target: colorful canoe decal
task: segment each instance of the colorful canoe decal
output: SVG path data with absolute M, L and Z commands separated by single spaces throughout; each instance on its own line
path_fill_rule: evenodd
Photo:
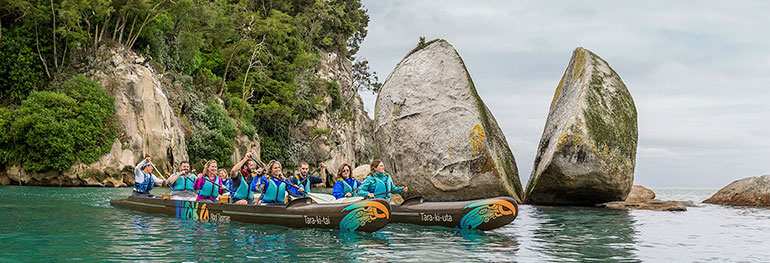
M 344 213 L 347 212 L 347 215 L 341 220 L 340 225 L 341 231 L 346 231 L 351 232 L 362 226 L 379 218 L 389 218 L 389 209 L 383 204 L 376 201 L 365 201 L 349 205 L 340 212 Z
M 185 201 L 175 201 L 176 217 L 184 219 L 201 220 L 199 221 L 205 222 L 209 221 L 209 211 L 206 206 L 206 204 L 202 204 L 197 202 Z
M 502 216 L 513 215 L 516 213 L 516 209 L 514 205 L 507 200 L 493 199 L 491 200 L 486 200 L 477 202 L 464 207 L 464 209 L 469 208 L 476 208 L 469 212 L 461 219 L 460 226 L 461 229 L 475 229 L 480 225 Z

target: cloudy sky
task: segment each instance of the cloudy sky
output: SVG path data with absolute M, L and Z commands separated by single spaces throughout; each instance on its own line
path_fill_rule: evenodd
M 382 82 L 404 55 L 416 45 L 421 35 L 429 39 L 442 38 L 450 42 L 462 57 L 482 98 L 493 113 L 505 134 L 515 156 L 522 182 L 527 183 L 553 94 L 575 48 L 582 45 L 607 61 L 621 77 L 634 98 L 638 113 L 639 139 L 635 183 L 653 187 L 698 187 L 719 188 L 737 179 L 770 173 L 770 15 L 770 1 L 546 1 L 363 1 L 370 15 L 369 33 L 357 55 L 368 59 Z M 372 113 L 376 96 L 362 93 L 368 112 Z

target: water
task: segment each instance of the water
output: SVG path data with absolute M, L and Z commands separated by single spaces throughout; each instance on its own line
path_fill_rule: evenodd
M 770 250 L 764 241 L 770 240 L 770 209 L 734 207 L 700 204 L 717 189 L 654 189 L 661 200 L 693 200 L 698 206 L 689 208 L 686 212 L 627 211 L 579 207 L 542 207 L 522 205 L 518 218 L 511 224 L 498 230 L 485 232 L 420 227 L 400 224 L 390 225 L 375 233 L 344 233 L 334 230 L 302 229 L 238 223 L 200 223 L 113 208 L 109 204 L 109 199 L 127 196 L 131 189 L 81 188 L 57 188 L 2 186 L 0 190 L 0 247 L 0 262 L 29 261 L 224 261 L 389 261 L 423 262 L 488 261 L 499 262 L 566 261 L 675 262 L 730 261 L 770 262 Z

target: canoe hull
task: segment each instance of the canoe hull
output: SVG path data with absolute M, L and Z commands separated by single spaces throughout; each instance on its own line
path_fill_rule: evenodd
M 313 204 L 309 198 L 296 199 L 287 205 L 273 206 L 230 204 L 208 202 L 186 201 L 130 196 L 124 199 L 114 199 L 110 201 L 113 206 L 152 214 L 159 214 L 204 222 L 224 222 L 235 221 L 248 223 L 276 225 L 299 228 L 312 228 L 335 229 L 346 231 L 374 232 L 388 224 L 391 218 L 391 206 L 383 199 L 368 200 L 346 204 Z
M 392 205 L 392 223 L 404 223 L 427 226 L 439 226 L 452 228 L 465 229 L 490 230 L 502 227 L 512 222 L 516 217 L 518 213 L 518 206 L 514 199 L 510 197 L 498 197 L 486 199 L 466 201 L 444 202 L 426 202 L 423 197 L 419 196 L 407 199 L 400 205 Z

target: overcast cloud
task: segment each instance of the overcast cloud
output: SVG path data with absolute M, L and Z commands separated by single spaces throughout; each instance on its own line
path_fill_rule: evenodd
M 738 179 L 770 173 L 770 61 L 770 1 L 531 1 L 363 1 L 371 18 L 369 32 L 358 55 L 368 59 L 382 82 L 405 54 L 415 46 L 419 37 L 446 39 L 457 49 L 467 66 L 479 93 L 501 126 L 515 156 L 523 185 L 528 181 L 553 94 L 575 48 L 581 46 L 592 51 L 607 61 L 621 77 L 634 98 L 638 113 L 639 138 L 635 184 L 656 187 L 701 187 L 718 188 Z M 371 116 L 376 97 L 370 94 L 362 94 Z

